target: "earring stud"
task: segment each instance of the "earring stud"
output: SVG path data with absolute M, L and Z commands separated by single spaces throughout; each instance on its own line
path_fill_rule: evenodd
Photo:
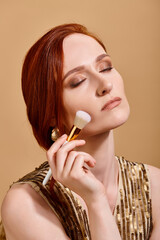
M 54 128 L 53 129 L 51 135 L 51 137 L 52 141 L 56 141 L 59 137 L 60 136 L 60 132 L 58 128 L 56 127 Z

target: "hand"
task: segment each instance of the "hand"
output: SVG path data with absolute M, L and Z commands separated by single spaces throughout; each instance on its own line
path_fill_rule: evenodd
M 95 200 L 101 196 L 105 196 L 105 190 L 103 185 L 91 172 L 91 171 L 84 167 L 84 162 L 90 167 L 94 167 L 96 163 L 95 159 L 90 155 L 88 153 L 75 151 L 73 150 L 74 148 L 85 144 L 85 140 L 73 140 L 63 145 L 67 139 L 67 135 L 63 135 L 53 144 L 47 152 L 47 156 L 52 172 L 54 179 L 58 181 L 70 189 L 75 192 L 83 198 L 85 202 L 89 204 L 90 202 Z

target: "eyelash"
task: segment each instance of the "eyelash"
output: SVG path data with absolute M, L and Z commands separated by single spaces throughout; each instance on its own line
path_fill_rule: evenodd
M 113 69 L 113 67 L 109 67 L 104 69 L 98 72 L 100 72 L 101 73 L 107 71 L 109 71 Z
M 78 86 L 83 82 L 87 79 L 86 78 L 74 84 L 72 82 L 70 85 L 71 88 L 74 88 Z M 104 69 L 98 72 L 100 72 L 101 73 L 107 71 L 109 71 L 113 69 L 113 67 L 109 67 Z
M 71 88 L 75 88 L 76 87 L 86 80 L 86 78 L 82 80 L 74 84 L 75 83 L 71 83 L 70 86 Z

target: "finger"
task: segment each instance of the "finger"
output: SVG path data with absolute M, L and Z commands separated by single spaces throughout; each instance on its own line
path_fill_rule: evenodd
M 61 148 L 57 151 L 55 160 L 56 162 L 56 166 L 58 174 L 59 176 L 63 171 L 63 170 L 66 160 L 67 157 L 69 152 L 73 150 L 76 146 L 80 146 L 86 143 L 85 142 L 84 140 L 72 140 L 72 141 L 65 144 L 66 145 L 61 146 Z
M 67 135 L 65 134 L 63 135 L 54 142 L 51 146 L 47 152 L 47 157 L 49 157 L 53 155 L 54 153 L 58 151 L 60 147 L 64 144 L 67 138 Z
M 84 169 L 83 171 L 84 160 L 84 156 L 80 155 L 78 156 L 77 156 L 72 166 L 70 173 L 69 173 L 71 178 L 75 179 L 79 178 L 79 177 L 84 175 L 85 173 Z
M 84 163 L 87 163 L 89 166 L 89 161 L 91 164 L 93 168 L 95 164 L 93 164 L 93 161 L 91 157 L 89 156 L 79 155 L 75 158 L 75 162 L 74 160 L 70 173 L 72 175 L 78 174 L 79 171 L 82 170 L 82 169 L 84 165 Z
M 67 159 L 64 165 L 63 173 L 63 177 L 64 177 L 68 176 L 69 172 L 70 172 L 74 161 L 76 156 L 78 155 L 78 152 L 74 151 L 71 151 L 68 155 Z
M 77 153 L 83 155 L 87 157 L 87 159 L 89 159 L 91 160 L 86 163 L 91 167 L 95 166 L 96 162 L 95 158 L 94 158 L 89 154 L 85 152 L 79 152 Z
M 67 135 L 65 134 L 63 135 L 58 139 L 56 140 L 58 141 L 54 142 L 50 148 L 46 153 L 48 161 L 49 164 L 52 171 L 52 174 L 55 179 L 57 177 L 56 170 L 56 162 L 55 160 L 56 156 L 55 154 L 58 149 L 63 145 L 67 138 Z
M 65 152 L 64 151 L 68 152 L 73 150 L 74 148 L 85 144 L 85 140 L 71 140 L 73 141 L 66 142 L 60 149 L 61 152 Z
M 71 151 L 68 155 L 66 162 L 64 163 L 63 176 L 66 177 L 69 173 L 71 170 L 73 164 L 78 155 L 81 155 L 85 157 L 83 158 L 87 160 L 85 161 L 89 161 L 87 162 L 90 167 L 94 167 L 96 163 L 95 159 L 90 155 L 87 153 L 83 152 Z
M 57 179 L 57 175 L 56 172 L 57 172 L 56 169 L 55 161 L 56 163 L 55 159 L 55 155 L 53 155 L 52 161 L 48 161 L 51 169 L 53 178 L 56 179 Z

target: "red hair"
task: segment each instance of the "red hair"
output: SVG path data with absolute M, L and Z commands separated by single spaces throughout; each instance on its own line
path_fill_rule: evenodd
M 31 47 L 26 56 L 24 62 L 22 70 L 22 90 L 24 98 L 26 105 L 28 118 L 32 126 L 33 132 L 40 146 L 47 150 L 51 145 L 53 143 L 51 139 L 51 132 L 56 125 L 59 129 L 61 134 L 65 133 L 64 132 L 64 127 L 62 123 L 62 113 L 63 106 L 62 93 L 63 57 L 63 42 L 64 38 L 71 34 L 75 33 L 79 33 L 87 35 L 93 38 L 105 49 L 104 45 L 96 36 L 89 32 L 88 32 L 87 28 L 79 24 L 65 24 L 56 27 L 52 29 L 43 36 Z M 52 123 L 55 118 L 55 124 Z

